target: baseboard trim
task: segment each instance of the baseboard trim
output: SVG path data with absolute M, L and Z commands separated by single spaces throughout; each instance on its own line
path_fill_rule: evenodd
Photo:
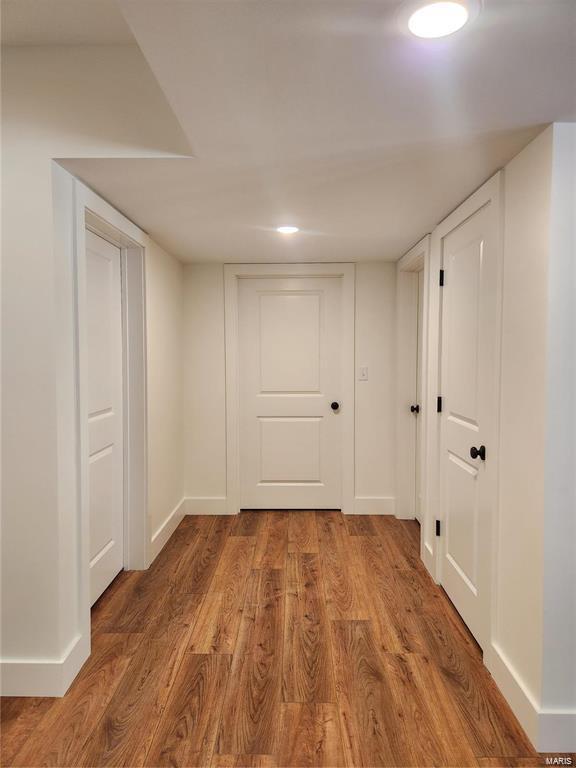
M 485 663 L 494 680 L 537 751 L 553 753 L 572 752 L 576 751 L 576 710 L 550 710 L 541 708 L 513 665 L 499 646 L 493 642 L 490 649 L 485 656 Z
M 166 519 L 153 535 L 151 539 L 150 552 L 150 564 L 153 562 L 170 538 L 178 526 L 185 513 L 184 510 L 186 499 L 183 497 Z
M 9 659 L 0 661 L 0 690 L 2 696 L 39 697 L 63 697 L 90 654 L 90 638 L 78 635 L 70 644 L 67 650 L 60 659 Z
M 185 497 L 183 500 L 184 515 L 222 515 L 235 514 L 228 509 L 226 497 Z
M 396 497 L 380 497 L 356 496 L 354 499 L 353 509 L 349 514 L 376 515 L 395 515 L 396 507 Z
M 488 652 L 484 654 L 484 662 L 502 693 L 533 744 L 536 745 L 538 738 L 538 706 L 533 696 L 502 650 L 493 642 Z

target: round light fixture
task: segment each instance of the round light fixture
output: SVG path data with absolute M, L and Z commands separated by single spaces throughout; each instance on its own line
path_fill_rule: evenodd
M 281 234 L 288 235 L 294 234 L 298 232 L 299 232 L 299 228 L 295 226 L 279 226 L 281 227 L 277 227 L 276 231 Z
M 451 34 L 462 28 L 469 19 L 469 11 L 465 4 L 452 0 L 444 0 L 440 2 L 434 2 L 421 6 L 412 13 L 408 21 L 408 29 L 416 36 L 422 38 L 440 38 Z

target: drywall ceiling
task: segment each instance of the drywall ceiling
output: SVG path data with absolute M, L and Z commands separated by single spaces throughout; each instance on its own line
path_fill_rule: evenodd
M 1 5 L 2 30 L 1 34 L 2 43 L 6 45 L 111 44 L 133 43 L 134 39 L 121 13 L 115 0 L 2 0 Z
M 392 0 L 118 0 L 121 11 L 190 142 L 195 159 L 160 161 L 72 161 L 71 169 L 183 259 L 233 261 L 363 259 L 395 259 L 497 169 L 507 162 L 549 121 L 576 119 L 576 2 L 572 0 L 486 0 L 477 21 L 447 39 L 425 41 L 411 37 L 400 22 L 401 3 Z M 272 232 L 280 224 L 295 224 L 305 231 L 289 240 Z
M 535 135 L 533 129 L 458 141 L 402 147 L 382 153 L 376 151 L 339 158 L 293 161 L 271 167 L 237 168 L 198 159 L 140 160 L 66 160 L 63 164 L 149 232 L 152 237 L 183 260 L 243 262 L 266 261 L 333 261 L 394 260 L 449 212 L 484 179 L 491 175 Z M 288 237 L 277 234 L 274 227 L 296 221 L 303 231 Z

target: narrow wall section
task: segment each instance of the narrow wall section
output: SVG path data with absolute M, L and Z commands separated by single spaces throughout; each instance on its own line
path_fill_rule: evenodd
M 560 742 L 569 733 L 576 733 L 576 413 L 576 124 L 555 124 L 553 128 L 550 252 L 548 276 L 548 319 L 546 459 L 545 468 L 544 577 L 543 672 L 542 706 L 546 710 L 559 710 L 566 714 L 549 728 L 546 719 L 542 724 L 540 737 L 543 744 Z M 576 734 L 571 742 L 565 744 L 564 749 L 576 750 Z
M 192 264 L 185 267 L 184 407 L 185 433 L 185 491 L 188 498 L 187 507 L 189 512 L 221 512 L 225 510 L 226 488 L 226 407 L 225 374 L 224 296 L 223 264 Z
M 184 476 L 184 422 L 182 416 L 183 403 L 184 317 L 184 269 L 182 264 L 149 239 L 145 257 L 146 279 L 147 373 L 148 425 L 148 511 L 150 518 L 151 544 L 151 559 L 155 557 L 177 526 L 183 514 Z

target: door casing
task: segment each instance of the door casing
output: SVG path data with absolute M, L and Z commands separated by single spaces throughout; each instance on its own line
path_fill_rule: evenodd
M 228 514 L 238 514 L 240 507 L 240 436 L 239 413 L 240 404 L 238 302 L 238 281 L 244 278 L 265 277 L 277 278 L 286 277 L 337 277 L 343 280 L 342 301 L 342 402 L 351 406 L 342 408 L 342 510 L 346 515 L 354 512 L 354 450 L 355 394 L 354 326 L 355 322 L 355 264 L 328 263 L 320 264 L 277 264 L 224 264 L 225 310 L 226 390 L 226 433 L 227 455 L 226 478 L 226 508 Z
M 425 439 L 428 416 L 431 407 L 427 400 L 426 379 L 428 348 L 428 299 L 429 281 L 430 235 L 426 235 L 397 262 L 397 332 L 396 345 L 397 409 L 396 430 L 397 460 L 396 464 L 397 494 L 396 517 L 404 519 L 414 519 L 416 512 L 416 450 L 418 450 L 422 485 L 422 519 L 425 514 L 426 455 Z M 410 405 L 417 400 L 416 376 L 418 364 L 422 371 L 422 394 L 418 419 L 420 426 L 420 445 L 416 440 L 416 419 L 410 412 Z M 422 280 L 423 305 L 422 310 L 422 336 L 420 346 L 418 342 L 418 279 Z M 429 570 L 433 570 L 434 549 L 424 548 L 422 535 L 421 540 L 421 556 Z
M 79 604 L 81 633 L 85 642 L 90 643 L 90 588 L 88 450 L 88 424 L 85 418 L 88 380 L 86 333 L 86 250 L 85 233 L 87 229 L 102 237 L 120 248 L 122 280 L 124 480 L 123 520 L 124 524 L 124 568 L 132 570 L 146 569 L 150 563 L 150 539 L 147 509 L 147 410 L 146 377 L 145 266 L 146 235 L 101 198 L 76 180 L 74 186 L 75 201 L 74 284 L 76 301 L 74 322 L 76 336 L 75 367 L 77 402 L 77 457 L 80 520 L 79 525 L 80 549 L 79 576 Z

